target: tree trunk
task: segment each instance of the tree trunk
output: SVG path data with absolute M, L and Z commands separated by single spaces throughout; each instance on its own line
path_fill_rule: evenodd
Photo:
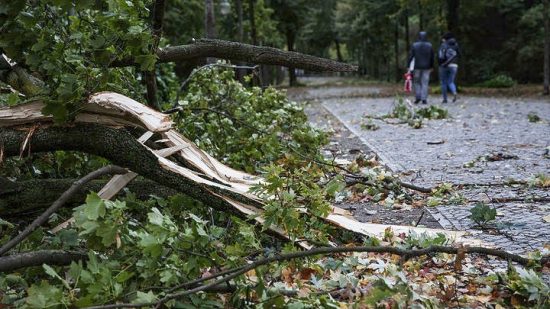
M 337 54 L 337 61 L 342 62 L 343 62 L 343 56 L 342 56 L 340 43 L 338 38 L 337 38 L 334 40 Z
M 224 211 L 231 210 L 221 196 L 227 194 L 213 187 L 204 186 L 197 183 L 163 167 L 156 156 L 136 140 L 135 136 L 125 129 L 118 129 L 95 125 L 75 125 L 71 127 L 40 127 L 33 132 L 32 141 L 32 152 L 40 152 L 60 150 L 79 151 L 97 155 L 105 158 L 114 164 L 125 167 L 149 179 L 153 179 L 159 183 L 180 192 L 185 193 L 211 207 Z M 0 128 L 0 139 L 4 144 L 4 152 L 5 156 L 19 155 L 21 145 L 28 134 L 24 131 L 8 128 Z M 235 200 L 243 200 L 237 195 L 229 193 Z M 212 195 L 217 192 L 218 196 Z
M 206 38 L 211 39 L 215 39 L 217 35 L 216 33 L 215 18 L 214 7 L 213 0 L 205 0 L 205 34 Z M 208 57 L 206 60 L 207 63 L 214 63 L 216 59 Z
M 405 23 L 404 21 L 405 27 L 405 35 L 406 49 L 407 53 L 408 53 L 411 47 L 410 42 L 410 38 L 409 19 L 409 12 L 407 8 L 405 11 Z
M 544 25 L 544 88 L 543 95 L 550 95 L 550 7 L 549 0 L 543 0 L 543 7 L 544 13 L 543 11 Z
M 212 39 L 216 38 L 215 16 L 213 0 L 205 0 L 205 34 L 206 38 Z
M 456 35 L 458 35 L 459 29 L 459 10 L 460 0 L 447 0 L 447 27 L 449 31 Z
M 399 64 L 399 20 L 397 17 L 395 25 L 394 40 L 394 47 L 395 75 L 395 82 L 399 82 L 401 78 L 401 72 Z
M 243 13 L 242 0 L 235 0 L 235 2 L 237 13 L 237 27 L 238 41 L 240 42 L 244 42 L 243 16 Z M 244 77 L 246 74 L 246 70 L 244 69 L 238 69 L 236 70 L 236 74 L 237 80 L 239 80 L 242 84 L 244 81 Z M 243 65 L 243 63 L 239 61 L 238 65 Z
M 255 21 L 255 10 L 254 6 L 255 4 L 255 0 L 249 0 L 249 16 L 250 26 L 252 45 L 258 45 L 257 32 Z
M 294 48 L 295 34 L 293 31 L 289 30 L 286 33 L 287 44 L 287 48 L 290 52 L 294 51 Z M 290 66 L 288 67 L 289 75 L 289 86 L 295 86 L 297 83 L 295 68 Z

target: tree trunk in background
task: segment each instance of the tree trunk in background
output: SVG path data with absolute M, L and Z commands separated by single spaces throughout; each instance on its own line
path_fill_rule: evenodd
M 420 0 L 418 0 L 419 19 L 419 29 L 420 31 L 424 31 L 424 13 L 422 5 L 422 1 Z
M 206 38 L 210 38 L 212 39 L 216 38 L 215 20 L 213 0 L 205 0 L 205 32 Z
M 288 51 L 294 51 L 295 33 L 292 31 L 288 30 L 286 33 L 287 45 Z M 289 73 L 289 86 L 295 86 L 297 83 L 295 68 L 293 67 L 288 67 Z
M 237 19 L 238 37 L 238 41 L 244 43 L 244 39 L 243 20 L 243 15 L 242 0 L 235 0 L 235 2 L 237 13 Z M 236 74 L 237 80 L 239 80 L 242 84 L 244 80 L 244 76 L 246 75 L 246 70 L 244 69 L 238 69 L 236 70 Z M 241 62 L 237 63 L 240 64 L 244 64 Z
M 250 31 L 251 41 L 252 45 L 258 45 L 258 41 L 257 32 L 255 21 L 255 1 L 257 0 L 249 0 L 249 11 Z M 255 84 L 261 87 L 262 86 L 262 75 L 263 65 L 259 65 L 261 66 L 257 72 L 259 76 L 255 75 L 253 77 L 252 82 L 253 86 Z
M 216 38 L 215 18 L 214 11 L 214 7 L 213 0 L 205 0 L 205 32 L 206 38 L 212 39 Z M 206 58 L 206 62 L 209 63 L 214 63 L 216 59 L 212 58 Z
M 544 95 L 550 95 L 550 15 L 549 17 L 550 11 L 550 7 L 549 0 L 543 0 L 543 7 L 544 13 L 543 11 L 544 29 L 544 91 Z
M 400 19 L 396 18 L 394 38 L 394 47 L 395 67 L 395 80 L 397 83 L 400 79 L 401 72 L 399 64 L 399 20 Z
M 408 10 L 409 9 L 405 10 L 405 34 L 406 48 L 406 52 L 408 53 L 410 49 L 410 39 L 409 20 L 409 14 Z
M 342 56 L 340 43 L 338 38 L 337 38 L 334 40 L 337 54 L 337 59 L 339 62 L 343 62 L 343 56 Z
M 258 44 L 257 33 L 255 22 L 255 10 L 254 8 L 255 0 L 249 0 L 249 12 L 250 28 L 251 34 L 250 32 L 252 43 L 252 45 L 256 45 Z
M 455 35 L 455 36 L 458 35 L 459 21 L 459 10 L 460 0 L 447 0 L 447 29 Z

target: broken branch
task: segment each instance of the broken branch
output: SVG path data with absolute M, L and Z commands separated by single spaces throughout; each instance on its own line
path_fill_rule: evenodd
M 4 256 L 0 257 L 0 272 L 9 272 L 17 269 L 34 266 L 39 266 L 43 264 L 65 266 L 63 265 L 68 265 L 74 261 L 84 260 L 88 257 L 85 253 L 59 250 L 42 250 L 38 251 L 28 252 Z
M 242 43 L 213 39 L 200 39 L 192 44 L 168 47 L 159 50 L 157 54 L 159 63 L 188 61 L 197 58 L 212 57 L 231 60 L 242 61 L 258 64 L 267 64 L 285 66 L 289 66 L 314 71 L 353 72 L 357 71 L 357 67 L 353 65 L 348 64 L 295 52 L 284 51 L 276 48 L 251 45 Z M 127 58 L 119 61 L 115 61 L 111 66 L 131 66 L 136 64 L 133 58 Z
M 127 170 L 117 166 L 108 165 L 90 173 L 79 180 L 73 183 L 73 185 L 66 191 L 42 214 L 37 218 L 19 234 L 5 244 L 0 249 L 0 256 L 4 255 L 9 250 L 21 242 L 37 228 L 46 222 L 52 214 L 65 204 L 65 202 L 85 184 L 92 180 L 105 175 L 114 174 L 122 174 L 127 172 Z

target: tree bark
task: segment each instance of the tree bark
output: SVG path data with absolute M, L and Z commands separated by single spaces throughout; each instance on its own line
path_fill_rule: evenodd
M 213 57 L 232 60 L 239 60 L 257 64 L 267 64 L 285 66 L 291 66 L 312 71 L 335 71 L 350 72 L 358 70 L 356 66 L 351 65 L 323 58 L 312 56 L 290 51 L 284 51 L 276 48 L 260 46 L 214 39 L 200 39 L 193 44 L 168 47 L 159 50 L 158 55 L 158 63 L 189 61 L 190 60 L 202 57 Z M 125 59 L 113 63 L 113 66 L 128 66 L 136 64 L 132 59 Z
M 92 180 L 106 175 L 123 174 L 128 172 L 126 169 L 112 165 L 108 165 L 92 172 L 74 182 L 69 189 L 64 192 L 53 204 L 30 224 L 19 234 L 0 247 L 0 256 L 1 256 L 20 243 L 25 239 L 35 230 L 49 220 L 49 217 L 65 204 L 82 186 Z
M 43 264 L 64 266 L 69 264 L 74 261 L 85 260 L 88 256 L 84 253 L 59 250 L 40 250 L 42 251 L 37 251 L 22 253 L 0 257 L 0 272 L 8 272 L 27 267 L 36 266 L 40 266 Z
M 35 130 L 31 140 L 33 152 L 42 152 L 59 150 L 80 151 L 100 156 L 109 160 L 114 164 L 125 167 L 140 175 L 173 189 L 186 194 L 210 207 L 223 211 L 230 211 L 242 217 L 243 213 L 238 213 L 220 196 L 227 196 L 237 201 L 243 201 L 242 195 L 226 191 L 222 189 L 199 184 L 176 173 L 165 169 L 159 162 L 156 156 L 140 143 L 125 129 L 117 129 L 95 125 L 82 125 L 78 124 L 71 127 L 41 127 Z M 0 143 L 4 145 L 4 152 L 6 156 L 19 155 L 20 146 L 27 136 L 27 132 L 10 128 L 0 128 Z M 246 198 L 246 205 L 259 205 L 259 203 Z
M 0 182 L 1 187 L 0 190 L 0 217 L 8 220 L 42 210 L 50 206 L 63 192 L 67 190 L 76 179 L 35 179 L 19 182 L 11 182 L 7 183 L 10 188 L 6 191 L 4 184 Z M 145 179 L 136 179 L 129 183 L 126 188 L 131 192 L 135 194 L 137 198 L 144 200 L 153 195 L 165 198 L 177 194 L 177 191 L 149 180 Z M 66 203 L 67 208 L 82 204 L 89 192 L 99 192 L 107 182 L 106 180 L 97 180 L 88 183 L 78 190 Z M 120 193 L 116 196 L 122 196 L 124 193 Z
M 543 95 L 550 95 L 550 7 L 549 0 L 543 0 L 543 10 L 544 10 L 543 14 L 544 26 L 544 86 Z

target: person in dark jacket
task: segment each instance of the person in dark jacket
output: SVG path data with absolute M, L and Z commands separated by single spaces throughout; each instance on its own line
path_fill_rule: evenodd
M 423 31 L 419 33 L 418 40 L 412 45 L 409 60 L 409 67 L 413 72 L 413 79 L 416 99 L 414 103 L 418 104 L 421 100 L 423 104 L 427 104 L 428 90 L 431 70 L 432 70 L 434 63 L 434 52 L 431 44 L 427 39 L 427 33 Z
M 442 39 L 442 43 L 438 51 L 439 73 L 441 84 L 441 88 L 443 99 L 442 103 L 447 103 L 447 95 L 449 90 L 453 96 L 453 102 L 456 102 L 457 98 L 457 89 L 455 83 L 455 79 L 458 68 L 458 59 L 460 55 L 458 44 L 452 33 L 446 33 Z

